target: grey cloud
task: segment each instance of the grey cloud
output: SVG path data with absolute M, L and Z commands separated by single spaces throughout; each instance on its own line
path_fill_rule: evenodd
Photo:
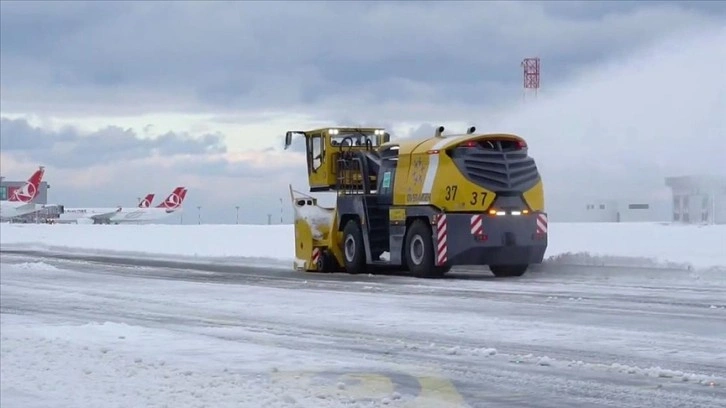
M 354 101 L 362 96 L 376 102 L 434 99 L 443 104 L 453 100 L 483 105 L 518 96 L 515 91 L 520 85 L 519 61 L 537 49 L 544 61 L 543 72 L 549 85 L 563 78 L 570 70 L 616 52 L 627 50 L 684 27 L 704 24 L 724 17 L 707 6 L 693 7 L 681 3 L 653 4 L 647 2 L 626 6 L 552 6 L 548 3 L 439 2 L 339 3 L 287 4 L 283 11 L 275 4 L 249 2 L 187 3 L 99 3 L 72 5 L 2 2 L 0 41 L 2 48 L 2 84 L 6 107 L 42 106 L 43 100 L 62 101 L 59 95 L 38 101 L 39 93 L 73 92 L 75 97 L 99 105 L 117 105 L 129 110 L 129 103 L 104 102 L 95 95 L 123 85 L 128 92 L 147 93 L 137 108 L 140 112 L 154 102 L 172 109 L 196 109 L 220 111 L 242 108 L 314 108 L 334 94 Z M 591 18 L 582 11 L 599 9 L 600 20 Z M 118 101 L 128 101 L 124 95 L 117 95 Z
M 11 151 L 24 150 L 35 151 L 49 148 L 47 143 L 52 140 L 52 143 L 63 143 L 75 140 L 77 136 L 72 130 L 67 128 L 57 132 L 52 133 L 37 127 L 31 127 L 26 120 L 17 120 L 2 118 L 0 120 L 0 145 L 3 151 Z
M 409 129 L 409 130 L 405 137 L 416 138 L 422 138 L 433 135 L 435 131 L 435 126 L 430 124 L 426 123 L 421 125 L 416 128 Z
M 223 141 L 223 137 L 220 133 L 211 134 L 207 133 L 198 138 L 192 138 L 186 135 L 182 135 L 172 132 L 168 132 L 154 139 L 152 145 L 155 151 L 161 154 L 192 154 L 215 153 L 225 153 L 227 149 Z
M 306 149 L 305 138 L 299 135 L 294 135 L 293 139 L 291 144 L 287 149 L 293 152 L 302 152 L 302 153 L 306 152 Z
M 598 19 L 607 14 L 620 14 L 627 13 L 642 7 L 642 3 L 626 1 L 585 1 L 563 1 L 547 2 L 543 4 L 544 10 L 551 14 L 572 19 Z M 652 0 L 647 3 L 652 7 L 671 7 L 675 5 L 680 8 L 686 10 L 695 10 L 699 12 L 709 13 L 713 13 L 722 15 L 726 14 L 726 4 L 712 1 L 684 1 L 662 0 Z
M 25 119 L 15 119 L 1 118 L 0 123 L 1 145 L 4 152 L 15 153 L 37 161 L 63 168 L 77 168 L 97 164 L 145 158 L 155 155 L 176 155 L 181 154 L 202 155 L 208 153 L 225 153 L 227 149 L 220 134 L 207 134 L 195 139 L 185 134 L 169 132 L 154 138 L 139 138 L 134 131 L 111 126 L 95 131 L 87 136 L 70 127 L 59 131 L 50 131 L 31 126 Z
M 202 157 L 195 161 L 189 161 L 177 164 L 176 168 L 186 173 L 201 177 L 230 177 L 239 179 L 262 180 L 268 181 L 273 177 L 279 177 L 283 173 L 305 172 L 305 168 L 292 166 L 281 169 L 282 170 L 264 166 L 257 167 L 245 161 L 231 161 L 224 158 L 216 157 Z M 266 150 L 259 153 L 264 154 Z

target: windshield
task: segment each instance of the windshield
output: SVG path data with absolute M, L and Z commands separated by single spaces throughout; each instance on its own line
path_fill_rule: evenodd
M 352 146 L 366 146 L 366 138 L 370 140 L 370 143 L 372 147 L 378 146 L 378 136 L 371 132 L 366 133 L 364 132 L 344 132 L 346 133 L 341 133 L 331 136 L 331 144 L 334 146 L 339 146 L 342 144 L 345 146 L 350 146 L 352 141 Z

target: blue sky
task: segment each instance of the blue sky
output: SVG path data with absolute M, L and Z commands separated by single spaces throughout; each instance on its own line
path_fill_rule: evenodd
M 75 2 L 0 2 L 0 173 L 9 179 L 24 179 L 40 163 L 47 167 L 46 178 L 52 185 L 50 200 L 70 206 L 134 205 L 137 198 L 154 191 L 159 199 L 178 185 L 188 186 L 185 222 L 196 222 L 199 204 L 204 222 L 234 222 L 234 206 L 239 204 L 241 222 L 266 223 L 269 212 L 279 221 L 280 197 L 287 198 L 287 184 L 306 189 L 304 160 L 298 152 L 281 150 L 285 130 L 348 124 L 386 126 L 395 138 L 430 133 L 436 124 L 458 129 L 474 123 L 481 130 L 518 132 L 527 139 L 545 177 L 550 211 L 566 215 L 568 205 L 592 197 L 664 197 L 662 177 L 678 173 L 723 173 L 718 152 L 726 152 L 724 118 L 726 84 L 717 61 L 724 58 L 726 6 L 713 2 L 289 2 Z M 534 55 L 542 58 L 542 89 L 537 99 L 522 100 L 520 61 Z M 696 155 L 683 154 L 694 144 L 708 149 Z M 289 221 L 290 209 L 286 200 L 282 211 Z

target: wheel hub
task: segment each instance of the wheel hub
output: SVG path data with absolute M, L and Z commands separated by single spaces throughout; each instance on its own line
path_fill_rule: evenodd
M 344 248 L 346 259 L 347 261 L 352 262 L 354 258 L 355 254 L 355 240 L 351 235 L 347 236 L 344 242 Z
M 412 240 L 410 247 L 410 257 L 414 264 L 419 265 L 423 262 L 424 256 L 425 254 L 423 238 L 419 235 L 415 235 Z

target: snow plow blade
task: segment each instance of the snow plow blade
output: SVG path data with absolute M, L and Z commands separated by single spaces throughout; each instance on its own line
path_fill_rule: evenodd
M 294 220 L 296 251 L 294 269 L 301 271 L 331 272 L 340 270 L 338 260 L 342 255 L 340 249 L 334 247 L 333 242 L 338 228 L 334 228 L 335 218 L 335 209 L 322 207 L 317 204 L 317 199 L 293 189 L 290 184 L 290 193 L 294 211 Z

